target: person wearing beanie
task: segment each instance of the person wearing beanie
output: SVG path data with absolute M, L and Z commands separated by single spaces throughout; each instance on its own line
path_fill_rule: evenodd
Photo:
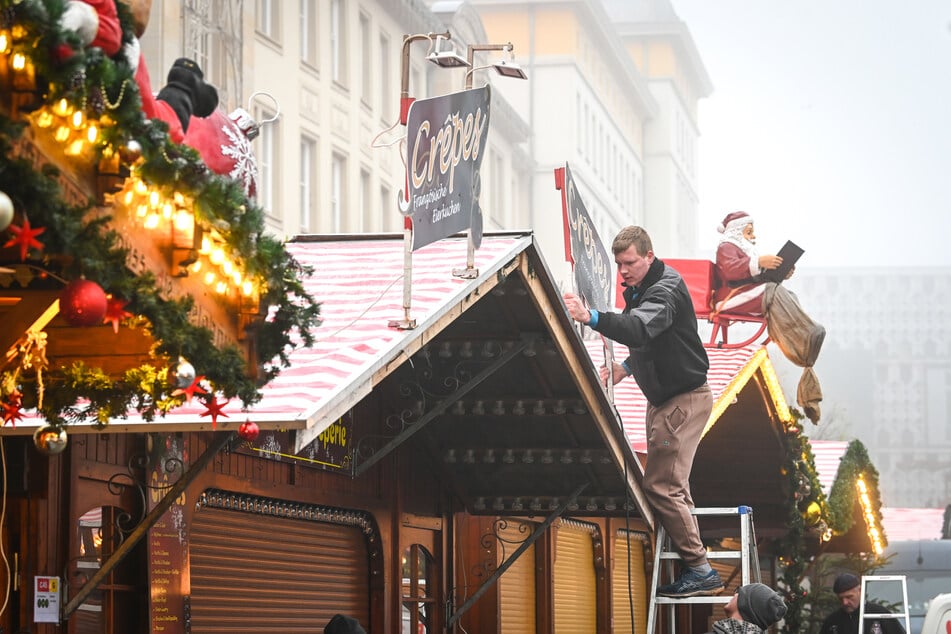
M 714 290 L 713 312 L 766 317 L 769 335 L 789 360 L 804 369 L 797 391 L 797 402 L 811 421 L 817 423 L 820 417 L 821 388 L 813 369 L 825 337 L 825 329 L 806 314 L 795 295 L 781 284 L 764 277 L 765 272 L 779 268 L 784 260 L 777 255 L 758 255 L 753 217 L 745 211 L 735 211 L 726 215 L 716 229 L 723 235 L 716 251 L 716 269 L 721 285 Z M 795 268 L 791 268 L 785 278 L 792 276 Z
M 825 619 L 820 630 L 820 634 L 859 634 L 859 607 L 861 599 L 861 581 L 859 577 L 850 573 L 842 573 L 837 576 L 834 582 L 832 590 L 839 602 L 840 607 Z M 898 619 L 892 618 L 878 620 L 866 618 L 862 632 L 866 634 L 871 634 L 877 631 L 883 634 L 904 634 L 905 631 Z M 866 615 L 891 613 L 888 609 L 878 603 L 866 602 L 864 609 Z M 877 625 L 879 629 L 874 629 Z
M 753 583 L 739 587 L 724 608 L 728 618 L 715 622 L 711 634 L 761 634 L 774 624 L 780 621 L 786 613 L 787 607 L 781 596 L 767 585 L 760 583 Z
M 366 634 L 366 630 L 361 626 L 358 620 L 352 617 L 341 614 L 337 614 L 332 617 L 323 630 L 324 634 Z

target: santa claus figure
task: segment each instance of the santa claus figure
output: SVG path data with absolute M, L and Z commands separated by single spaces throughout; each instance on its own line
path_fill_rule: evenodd
M 110 57 L 123 53 L 133 68 L 135 80 L 139 89 L 144 114 L 150 119 L 163 121 L 168 127 L 169 138 L 176 143 L 183 143 L 197 150 L 212 171 L 236 179 L 249 197 L 254 196 L 257 167 L 250 143 L 258 131 L 258 126 L 246 111 L 239 108 L 229 115 L 219 108 L 217 89 L 205 82 L 202 70 L 194 61 L 183 57 L 175 61 L 167 76 L 167 83 L 157 94 L 153 94 L 147 66 L 140 52 L 137 38 L 123 48 L 121 27 L 116 7 L 116 0 L 68 0 L 60 23 L 62 27 L 76 32 L 85 45 L 99 47 Z M 137 37 L 145 31 L 151 6 L 151 0 L 127 0 L 133 14 Z
M 718 312 L 740 313 L 760 316 L 764 314 L 763 299 L 766 284 L 760 276 L 764 271 L 778 268 L 782 263 L 782 258 L 775 255 L 759 255 L 756 246 L 753 219 L 749 214 L 743 211 L 736 211 L 727 215 L 718 227 L 718 231 L 723 234 L 717 250 L 716 263 L 720 277 L 725 283 L 715 294 L 715 307 Z
M 797 402 L 807 417 L 815 423 L 820 417 L 821 388 L 813 369 L 826 334 L 824 327 L 810 318 L 801 307 L 796 296 L 780 284 L 763 280 L 763 271 L 779 268 L 783 259 L 775 255 L 759 255 L 756 248 L 753 219 L 747 212 L 735 211 L 725 217 L 718 228 L 723 235 L 717 250 L 716 265 L 724 285 L 717 290 L 714 298 L 716 311 L 755 316 L 766 315 L 769 337 L 790 361 L 804 368 L 797 390 Z M 791 268 L 787 278 L 794 272 Z

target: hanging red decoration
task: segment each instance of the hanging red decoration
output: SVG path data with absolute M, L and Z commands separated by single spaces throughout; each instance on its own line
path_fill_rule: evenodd
M 172 396 L 186 395 L 186 401 L 190 403 L 192 397 L 196 394 L 207 394 L 207 391 L 202 388 L 200 384 L 205 378 L 204 374 L 194 378 L 190 384 L 186 387 L 178 389 L 172 392 Z
M 105 293 L 101 287 L 94 282 L 82 278 L 69 282 L 60 295 L 60 310 L 67 322 L 74 326 L 91 326 L 101 323 L 107 311 L 108 301 Z
M 16 392 L 6 401 L 0 403 L 0 410 L 2 410 L 3 426 L 9 423 L 15 428 L 17 420 L 22 420 L 21 400 Z
M 104 318 L 102 323 L 111 323 L 116 334 L 118 333 L 119 325 L 122 320 L 132 317 L 133 314 L 124 310 L 129 301 L 116 298 L 109 294 L 107 297 L 107 306 Z
M 251 442 L 255 440 L 258 436 L 260 431 L 258 425 L 249 419 L 240 425 L 237 434 L 244 440 Z
M 213 431 L 216 428 L 217 416 L 228 417 L 226 413 L 222 412 L 222 408 L 230 402 L 230 399 L 220 402 L 218 401 L 216 396 L 212 396 L 210 400 L 206 402 L 206 411 L 200 414 L 200 417 L 211 416 L 212 426 Z
M 8 228 L 13 235 L 3 247 L 6 248 L 19 245 L 20 251 L 21 261 L 25 261 L 30 248 L 42 249 L 44 245 L 35 238 L 46 230 L 46 227 L 34 228 L 31 227 L 28 218 L 24 218 L 22 226 L 10 225 Z

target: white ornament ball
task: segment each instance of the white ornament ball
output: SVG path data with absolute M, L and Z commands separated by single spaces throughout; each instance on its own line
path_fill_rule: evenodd
M 0 231 L 6 230 L 13 220 L 14 214 L 14 208 L 13 203 L 9 196 L 0 190 Z

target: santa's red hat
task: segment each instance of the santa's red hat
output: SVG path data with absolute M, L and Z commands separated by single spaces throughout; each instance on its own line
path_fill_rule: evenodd
M 731 229 L 739 227 L 744 227 L 753 222 L 753 218 L 747 213 L 743 211 L 735 211 L 726 215 L 717 228 L 718 232 L 723 233 Z

